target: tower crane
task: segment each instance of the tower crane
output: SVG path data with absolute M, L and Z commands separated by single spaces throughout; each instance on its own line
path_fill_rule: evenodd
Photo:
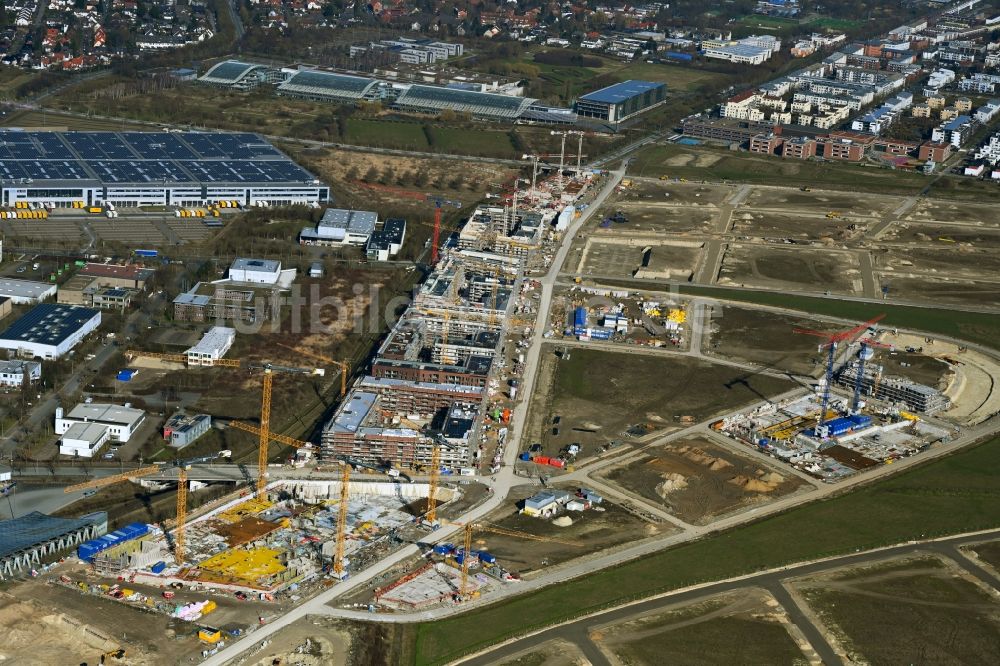
M 852 341 L 861 335 L 866 330 L 871 327 L 887 315 L 881 314 L 863 323 L 848 330 L 832 334 L 810 329 L 794 328 L 792 333 L 816 336 L 826 340 L 820 347 L 828 346 L 828 356 L 825 373 L 825 383 L 823 389 L 819 418 L 815 432 L 819 432 L 825 421 L 833 377 L 836 350 L 839 344 L 846 341 Z
M 345 562 L 346 534 L 348 511 L 349 491 L 350 479 L 352 468 L 363 468 L 386 474 L 395 479 L 404 479 L 409 483 L 411 479 L 397 470 L 385 468 L 370 464 L 343 455 L 339 455 L 334 458 L 341 462 L 342 466 L 340 494 L 338 509 L 337 529 L 334 561 L 333 566 L 334 574 L 339 580 L 344 580 L 348 575 Z
M 437 518 L 436 514 L 437 500 L 436 494 L 439 486 L 441 467 L 441 447 L 443 446 L 454 450 L 458 448 L 447 441 L 447 440 L 442 434 L 438 433 L 433 437 L 432 444 L 432 451 L 431 468 L 429 478 L 428 497 L 427 504 L 426 521 L 432 526 L 437 524 Z
M 485 523 L 471 522 L 464 523 L 450 522 L 448 524 L 462 527 L 464 532 L 463 553 L 463 558 L 461 570 L 461 576 L 460 595 L 463 600 L 471 596 L 468 586 L 468 575 L 473 533 L 477 530 L 487 532 L 529 540 L 553 543 L 576 547 L 580 547 L 580 543 L 567 541 L 550 537 L 545 537 L 514 530 L 508 529 Z
M 174 551 L 175 561 L 179 566 L 184 562 L 185 533 L 187 504 L 188 480 L 187 473 L 193 465 L 212 461 L 221 458 L 231 458 L 231 450 L 223 450 L 215 454 L 180 460 L 173 461 L 163 465 L 153 465 L 111 476 L 94 479 L 66 487 L 63 491 L 67 493 L 88 489 L 101 487 L 122 481 L 140 479 L 175 467 L 178 471 L 176 506 L 176 523 L 174 531 Z
M 347 380 L 350 370 L 350 365 L 348 361 L 338 361 L 319 354 L 291 347 L 280 343 L 275 344 L 289 350 L 317 360 L 332 364 L 336 366 L 340 369 L 341 376 L 340 397 L 344 398 L 346 394 Z
M 238 359 L 215 359 L 213 365 L 231 367 L 244 367 L 250 370 L 259 369 L 263 370 L 259 441 L 258 446 L 258 473 L 255 493 L 260 494 L 266 486 L 270 436 L 269 432 L 273 371 L 295 374 L 307 374 L 325 376 L 325 370 L 318 368 L 311 369 L 256 362 L 248 362 Z M 155 353 L 129 349 L 124 354 L 129 357 L 141 356 L 182 363 L 188 363 L 188 357 L 183 355 Z M 342 397 L 346 387 L 346 380 L 342 376 L 341 385 Z M 188 367 L 200 367 L 188 365 Z
M 864 337 L 859 340 L 860 346 L 857 365 L 857 373 L 855 379 L 854 391 L 851 409 L 852 413 L 857 414 L 860 410 L 860 399 L 862 390 L 865 364 L 874 354 L 872 348 L 892 349 L 892 346 L 880 342 L 870 337 Z M 872 396 L 874 396 L 877 385 L 873 384 Z

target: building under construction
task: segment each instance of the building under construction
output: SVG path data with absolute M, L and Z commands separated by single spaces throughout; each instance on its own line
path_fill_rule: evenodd
M 459 249 L 466 249 L 486 251 L 508 256 L 526 257 L 541 246 L 544 228 L 554 219 L 556 212 L 548 210 L 545 214 L 524 209 L 519 210 L 516 206 L 495 207 L 483 206 L 476 209 L 459 233 L 458 245 Z
M 902 377 L 888 376 L 883 375 L 881 366 L 869 365 L 864 367 L 861 383 L 862 394 L 892 403 L 905 405 L 907 409 L 930 414 L 947 409 L 951 404 L 949 398 L 937 389 L 917 383 Z M 836 377 L 839 384 L 852 388 L 856 386 L 858 369 L 859 364 L 855 361 L 846 366 Z

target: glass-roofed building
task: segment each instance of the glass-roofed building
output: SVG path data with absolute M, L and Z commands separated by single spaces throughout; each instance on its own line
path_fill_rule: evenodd
M 219 87 L 225 87 L 240 90 L 249 90 L 257 87 L 263 83 L 278 83 L 284 79 L 284 74 L 279 70 L 263 65 L 233 60 L 226 60 L 215 65 L 199 78 L 199 82 Z
M 437 113 L 447 110 L 465 113 L 481 118 L 512 121 L 517 119 L 535 103 L 536 99 L 458 89 L 421 85 L 413 85 L 400 93 L 394 103 L 395 107 L 403 110 L 430 113 Z
M 372 101 L 380 98 L 383 85 L 375 79 L 323 71 L 306 70 L 295 73 L 287 80 L 278 86 L 277 91 L 280 95 L 323 101 L 343 102 Z

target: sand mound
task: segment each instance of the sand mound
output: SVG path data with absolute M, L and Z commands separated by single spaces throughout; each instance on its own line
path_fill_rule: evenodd
M 566 516 L 561 516 L 552 520 L 552 524 L 553 524 L 559 527 L 568 527 L 572 525 L 573 521 L 570 517 Z
M 708 455 L 703 450 L 696 448 L 686 448 L 679 450 L 687 459 L 698 464 L 709 467 L 713 471 L 717 471 L 732 467 L 732 464 L 725 460 Z
M 738 475 L 729 480 L 729 482 L 742 488 L 747 492 L 766 493 L 772 492 L 775 488 L 776 484 L 767 482 L 760 479 L 753 479 L 742 475 Z
M 663 474 L 664 481 L 657 485 L 655 489 L 656 493 L 661 497 L 666 498 L 666 496 L 672 492 L 686 488 L 688 484 L 686 479 L 683 475 L 676 473 Z
M 785 478 L 781 475 L 775 472 L 771 472 L 764 475 L 761 480 L 767 483 L 776 485 L 784 482 Z

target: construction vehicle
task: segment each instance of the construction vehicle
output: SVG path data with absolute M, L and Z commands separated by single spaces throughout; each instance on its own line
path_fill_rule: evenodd
M 810 192 L 811 190 L 811 188 L 807 186 L 803 186 L 798 189 L 803 192 Z
M 840 213 L 836 211 L 831 211 L 827 213 L 825 217 L 828 219 L 836 219 L 841 217 L 841 213 Z
M 100 664 L 104 664 L 110 659 L 114 659 L 119 660 L 123 659 L 126 655 L 126 650 L 122 648 L 118 648 L 104 653 L 100 656 Z
M 153 465 L 115 475 L 100 478 L 69 486 L 64 489 L 64 493 L 93 489 L 113 484 L 122 481 L 129 481 L 153 475 L 175 467 L 178 471 L 176 507 L 176 522 L 174 532 L 174 548 L 175 562 L 179 565 L 183 564 L 184 550 L 184 536 L 186 519 L 188 482 L 187 473 L 193 465 L 212 461 L 221 458 L 231 458 L 231 451 L 223 450 L 215 454 L 171 462 L 164 465 Z
M 864 332 L 886 316 L 885 314 L 881 314 L 849 330 L 831 334 L 809 329 L 794 328 L 792 333 L 816 336 L 826 340 L 819 348 L 828 347 L 828 356 L 825 374 L 820 414 L 815 430 L 816 433 L 820 433 L 823 425 L 827 418 L 827 409 L 829 402 L 834 370 L 835 356 L 838 345 L 846 341 L 852 342 Z
M 470 522 L 466 523 L 449 522 L 446 524 L 462 527 L 464 534 L 461 569 L 461 581 L 459 593 L 462 600 L 468 599 L 472 595 L 468 585 L 468 576 L 473 533 L 477 531 L 487 532 L 529 540 L 553 543 L 576 547 L 581 547 L 580 543 L 567 541 L 549 537 L 544 537 L 514 530 L 503 528 L 485 523 Z

